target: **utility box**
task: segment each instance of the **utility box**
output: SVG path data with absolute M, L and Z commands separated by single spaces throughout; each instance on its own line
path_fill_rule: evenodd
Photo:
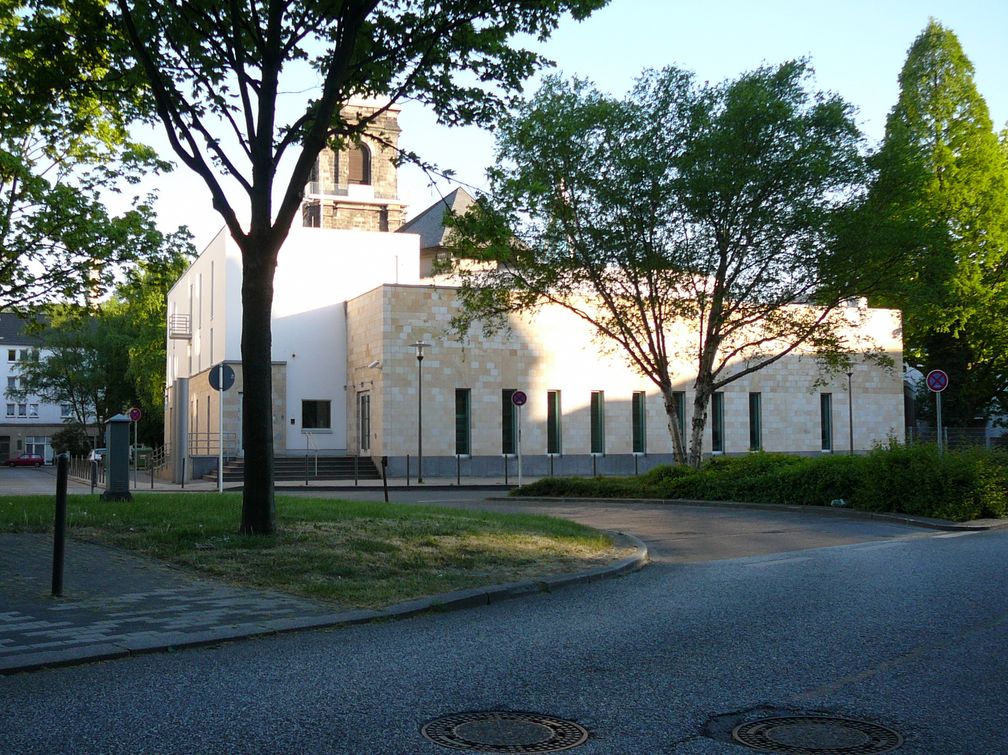
M 109 419 L 107 425 L 107 432 L 108 452 L 104 459 L 106 470 L 106 489 L 100 498 L 104 501 L 132 501 L 129 485 L 130 430 L 131 420 L 126 414 L 118 414 Z

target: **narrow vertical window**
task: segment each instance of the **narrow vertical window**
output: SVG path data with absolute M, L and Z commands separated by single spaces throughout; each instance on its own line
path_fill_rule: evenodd
M 197 287 L 197 312 L 198 328 L 202 328 L 203 320 L 203 292 L 202 281 L 203 277 L 201 272 L 197 279 L 198 286 Z
M 547 392 L 547 454 L 562 454 L 561 421 L 562 414 L 561 409 L 561 392 L 558 390 L 551 390 Z
M 460 455 L 469 455 L 471 451 L 471 390 L 467 388 L 455 389 L 455 454 Z
M 686 395 L 684 391 L 679 391 L 673 393 L 676 404 L 676 413 L 680 435 L 685 444 L 685 433 L 686 429 L 685 422 L 685 405 Z
M 632 415 L 632 449 L 633 453 L 646 453 L 646 393 L 642 391 L 632 393 L 631 411 Z
M 371 184 L 371 157 L 370 152 L 367 146 L 363 144 L 350 148 L 348 158 L 348 183 L 353 184 L 360 184 L 364 185 Z
M 362 392 L 358 394 L 358 425 L 359 451 L 363 453 L 370 451 L 371 422 L 370 403 L 370 392 Z
M 757 392 L 749 393 L 749 448 L 754 451 L 762 449 L 762 428 L 761 405 L 761 394 Z
M 829 393 L 821 393 L 820 399 L 821 448 L 824 451 L 833 451 L 832 405 L 832 395 Z
M 723 453 L 725 449 L 724 438 L 724 396 L 723 392 L 716 392 L 712 395 L 711 404 L 712 446 L 712 453 Z
M 215 272 L 214 261 L 211 259 L 210 266 L 210 280 L 209 303 L 209 315 L 211 322 L 214 318 L 215 314 L 214 302 L 215 298 Z
M 590 428 L 591 450 L 591 454 L 605 454 L 605 412 L 604 391 L 591 391 L 590 414 Z
M 512 397 L 516 389 L 504 389 L 502 392 L 502 399 L 501 410 L 502 454 L 516 454 L 517 425 L 517 409 L 512 401 Z

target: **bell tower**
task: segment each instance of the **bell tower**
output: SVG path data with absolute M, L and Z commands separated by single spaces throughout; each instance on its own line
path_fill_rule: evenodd
M 303 225 L 307 227 L 384 232 L 396 231 L 402 224 L 404 204 L 398 198 L 395 158 L 400 130 L 397 121 L 400 108 L 392 105 L 374 119 L 358 143 L 348 142 L 337 151 L 327 147 L 320 154 L 306 186 L 302 207 Z M 352 123 L 371 116 L 388 104 L 386 100 L 353 98 L 341 110 L 341 118 Z

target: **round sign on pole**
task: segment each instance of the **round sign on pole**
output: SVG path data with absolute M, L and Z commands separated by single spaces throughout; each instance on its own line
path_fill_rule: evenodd
M 926 377 L 926 384 L 930 391 L 937 393 L 944 391 L 948 385 L 948 375 L 942 370 L 936 369 L 929 372 Z
M 226 391 L 234 385 L 235 379 L 235 374 L 233 368 L 225 363 L 223 366 L 219 364 L 211 368 L 209 375 L 209 381 L 210 385 L 214 390 L 221 391 Z
M 128 416 L 132 422 L 137 422 L 141 419 L 142 413 L 140 408 L 134 407 L 129 410 Z
M 519 407 L 524 405 L 527 401 L 527 396 L 524 392 L 520 390 L 515 390 L 512 394 L 511 400 L 514 405 Z

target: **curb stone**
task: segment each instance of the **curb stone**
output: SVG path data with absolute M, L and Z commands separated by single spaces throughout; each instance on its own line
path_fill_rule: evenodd
M 311 629 L 334 629 L 385 620 L 399 620 L 434 611 L 451 611 L 492 604 L 537 593 L 551 592 L 566 587 L 624 575 L 643 568 L 650 561 L 647 546 L 638 538 L 627 533 L 609 531 L 616 546 L 632 546 L 634 553 L 615 562 L 583 572 L 556 575 L 532 580 L 460 590 L 403 602 L 381 609 L 356 609 L 307 618 L 291 617 L 254 623 L 223 626 L 188 633 L 180 632 L 170 635 L 121 643 L 111 642 L 64 651 L 43 651 L 8 657 L 0 662 L 0 676 L 10 674 L 110 660 L 148 653 L 217 645 L 229 641 L 258 638 Z

